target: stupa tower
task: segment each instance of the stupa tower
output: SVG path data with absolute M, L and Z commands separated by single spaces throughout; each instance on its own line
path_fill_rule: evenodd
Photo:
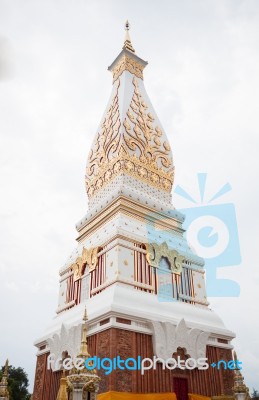
M 95 369 L 88 370 L 85 365 L 83 369 L 79 370 L 75 367 L 71 370 L 69 375 L 67 379 L 69 387 L 71 391 L 71 396 L 72 400 L 97 400 L 97 394 L 99 387 L 99 383 L 100 379 L 97 375 Z M 90 359 L 90 355 L 88 351 L 87 338 L 87 327 L 86 323 L 87 319 L 86 309 L 83 320 L 84 321 L 82 333 L 82 337 L 80 351 L 77 357 L 85 361 Z M 93 363 L 89 361 L 89 365 L 93 366 Z
M 8 382 L 8 372 L 9 362 L 10 361 L 6 360 L 5 366 L 2 378 L 0 382 L 0 400 L 9 400 L 10 396 L 9 397 Z
M 227 329 L 221 320 L 209 307 L 206 296 L 203 260 L 194 253 L 185 239 L 183 227 L 184 216 L 173 207 L 171 197 L 174 175 L 173 157 L 169 142 L 144 87 L 143 71 L 148 63 L 137 56 L 129 35 L 129 25 L 127 21 L 125 41 L 122 50 L 109 68 L 113 78 L 112 93 L 91 148 L 86 167 L 86 187 L 88 199 L 88 212 L 76 226 L 78 233 L 76 248 L 60 271 L 59 301 L 56 315 L 42 337 L 34 343 L 38 347 L 34 400 L 55 400 L 61 375 L 58 363 L 49 371 L 47 359 L 50 353 L 56 361 L 66 355 L 74 357 L 80 352 L 82 311 L 87 307 L 89 319 L 88 330 L 88 346 L 91 355 L 113 358 L 119 356 L 123 359 L 156 356 L 166 359 L 178 356 L 182 359 L 208 357 L 209 363 L 231 359 L 233 333 Z M 187 392 L 210 396 L 232 393 L 233 381 L 233 371 L 210 369 L 204 370 L 163 369 L 159 362 L 156 370 L 150 369 L 142 376 L 140 371 L 116 370 L 107 376 L 103 370 L 98 371 L 101 393 L 110 391 L 144 393 L 176 392 L 179 400 L 187 400 Z

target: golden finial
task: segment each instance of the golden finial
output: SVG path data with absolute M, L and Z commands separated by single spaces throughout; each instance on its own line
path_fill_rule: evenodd
M 58 393 L 56 400 L 67 400 L 68 397 L 67 392 L 67 386 L 68 388 L 67 379 L 65 374 L 65 370 L 63 370 L 62 375 L 60 381 L 60 385 Z
M 88 319 L 87 312 L 87 310 L 85 306 L 84 317 L 83 315 L 83 320 L 85 323 Z
M 81 341 L 80 354 L 82 356 L 89 357 L 87 341 L 87 323 L 86 323 L 88 319 L 86 307 L 85 309 L 83 319 L 84 323 L 83 326 L 82 337 Z
M 88 320 L 86 308 L 85 309 L 83 319 L 83 326 L 81 342 L 80 353 L 78 354 L 78 358 L 85 359 L 84 365 L 79 370 L 74 366 L 67 377 L 68 390 L 75 392 L 78 388 L 81 383 L 83 388 L 88 392 L 97 392 L 100 379 L 97 375 L 95 368 L 89 368 L 89 366 L 93 367 L 93 361 L 89 360 L 90 356 L 88 352 L 87 343 L 87 320 Z M 63 399 L 56 399 L 58 400 L 64 400 Z
M 124 43 L 123 49 L 125 49 L 129 51 L 134 53 L 135 51 L 135 50 L 132 45 L 129 33 L 130 25 L 128 19 L 125 24 L 125 31 L 126 31 Z

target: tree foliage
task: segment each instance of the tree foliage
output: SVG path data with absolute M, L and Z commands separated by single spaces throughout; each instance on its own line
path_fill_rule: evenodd
M 8 387 L 10 395 L 10 400 L 29 400 L 30 398 L 30 394 L 28 390 L 29 382 L 28 377 L 26 373 L 23 368 L 20 367 L 16 368 L 12 366 L 9 366 L 8 371 Z M 2 371 L 0 371 L 0 379 L 2 378 L 4 367 L 2 367 Z
M 253 391 L 251 395 L 252 398 L 259 398 L 259 394 L 258 389 L 257 391 L 254 387 L 253 390 Z

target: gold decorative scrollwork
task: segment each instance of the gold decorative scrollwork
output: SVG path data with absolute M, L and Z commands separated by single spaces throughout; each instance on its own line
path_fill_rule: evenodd
M 128 119 L 126 117 L 123 124 L 125 129 L 124 136 L 124 142 L 127 148 L 130 150 L 138 153 L 140 161 L 151 166 L 156 169 L 163 167 L 167 169 L 172 166 L 172 161 L 170 157 L 170 144 L 165 140 L 162 144 L 160 139 L 163 135 L 161 129 L 157 126 L 153 127 L 154 118 L 148 111 L 147 113 L 148 108 L 143 99 L 139 89 L 137 79 L 133 78 L 134 92 L 127 115 Z M 167 172 L 172 174 L 172 170 Z
M 113 175 L 113 169 L 107 169 L 107 163 L 116 157 L 117 152 L 120 142 L 120 135 L 119 130 L 120 126 L 118 98 L 118 93 L 120 81 L 117 86 L 115 94 L 112 101 L 105 118 L 102 124 L 100 133 L 98 133 L 94 148 L 90 152 L 88 160 L 88 164 L 86 178 L 86 183 L 88 195 L 90 198 L 94 193 L 94 192 L 102 187 L 104 183 L 110 181 Z M 92 183 L 93 177 L 95 180 L 93 185 Z
M 152 266 L 158 268 L 163 257 L 167 259 L 170 265 L 171 270 L 172 272 L 177 274 L 181 274 L 182 270 L 182 264 L 184 259 L 185 258 L 181 255 L 175 250 L 169 248 L 166 242 L 161 243 L 163 244 L 152 243 L 146 244 L 146 251 L 147 249 L 146 258 L 148 263 Z
M 119 105 L 119 92 L 120 82 L 118 82 L 113 99 L 102 124 L 100 131 L 97 136 L 95 144 L 89 156 L 86 177 L 86 185 L 89 199 L 117 175 L 123 172 L 135 177 L 140 180 L 159 189 L 170 192 L 172 187 L 174 176 L 174 172 L 170 146 L 168 142 L 162 139 L 163 134 L 159 126 L 154 126 L 154 118 L 148 111 L 148 107 L 145 103 L 140 92 L 137 79 L 133 77 L 134 92 L 129 107 L 122 125 L 120 120 Z
M 76 259 L 75 264 L 74 262 L 71 266 L 72 271 L 73 269 L 74 277 L 74 281 L 80 279 L 83 274 L 84 270 L 84 266 L 87 265 L 89 266 L 89 271 L 91 271 L 95 269 L 97 265 L 98 261 L 98 255 L 99 247 L 96 247 L 94 248 L 87 249 L 83 248 L 82 255 Z
M 116 64 L 112 71 L 113 75 L 113 82 L 115 82 L 122 73 L 126 70 L 138 77 L 142 79 L 143 79 L 143 73 L 144 65 L 141 64 L 131 57 L 125 55 L 121 57 L 121 59 Z
M 82 257 L 84 263 L 85 263 L 89 266 L 89 270 L 91 271 L 96 268 L 98 261 L 98 252 L 99 248 L 97 247 L 88 249 L 83 248 Z

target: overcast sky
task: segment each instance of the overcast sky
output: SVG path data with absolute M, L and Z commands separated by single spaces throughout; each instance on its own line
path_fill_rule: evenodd
M 126 19 L 130 20 L 132 41 L 138 55 L 150 63 L 145 71 L 145 85 L 170 141 L 174 155 L 176 182 L 198 198 L 196 173 L 208 172 L 207 194 L 210 198 L 228 181 L 234 189 L 218 201 L 234 203 L 236 208 L 243 263 L 239 266 L 220 269 L 219 274 L 236 280 L 241 286 L 241 295 L 237 298 L 210 298 L 211 306 L 223 319 L 227 327 L 237 333 L 235 344 L 239 359 L 244 363 L 244 375 L 248 386 L 259 389 L 259 347 L 258 330 L 259 278 L 258 265 L 259 251 L 257 226 L 258 214 L 258 172 L 259 58 L 259 2 L 255 0 L 201 0 L 125 1 L 93 0 L 0 0 L 0 217 L 1 252 L 0 267 L 0 365 L 8 356 L 12 365 L 24 367 L 33 383 L 36 359 L 33 341 L 42 333 L 57 309 L 58 271 L 75 246 L 75 223 L 87 212 L 87 200 L 84 185 L 85 164 L 90 146 L 111 91 L 111 74 L 106 70 L 121 50 L 124 34 L 123 26 Z M 189 206 L 182 198 L 174 194 L 173 203 L 178 208 Z

